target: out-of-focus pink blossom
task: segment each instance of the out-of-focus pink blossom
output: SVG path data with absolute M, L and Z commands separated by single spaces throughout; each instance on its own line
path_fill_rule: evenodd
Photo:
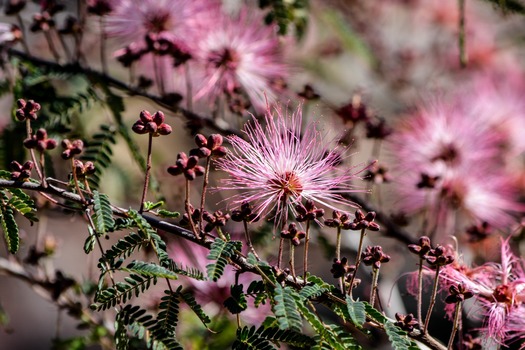
M 398 203 L 400 209 L 411 214 L 427 210 L 433 221 L 429 223 L 430 227 L 436 227 L 438 232 L 451 234 L 458 223 L 461 227 L 475 223 L 487 222 L 498 229 L 514 221 L 512 213 L 523 211 L 523 207 L 515 201 L 517 193 L 512 184 L 512 178 L 507 175 L 501 155 L 505 136 L 492 125 L 478 116 L 474 107 L 469 104 L 461 104 L 454 100 L 446 102 L 442 99 L 423 107 L 402 121 L 390 143 L 395 166 L 394 173 L 398 185 L 396 189 L 401 199 Z
M 274 26 L 264 24 L 263 15 L 255 9 L 242 8 L 238 14 L 234 16 L 222 13 L 201 33 L 195 56 L 199 60 L 199 64 L 203 66 L 197 91 L 196 98 L 208 97 L 213 103 L 217 97 L 226 94 L 232 94 L 238 90 L 243 93 L 248 95 L 252 104 L 259 110 L 264 110 L 267 100 L 274 102 L 276 95 L 271 82 L 284 78 L 288 73 L 282 57 L 278 37 Z
M 343 194 L 362 191 L 357 189 L 352 182 L 358 179 L 355 171 L 341 164 L 347 156 L 347 149 L 343 149 L 335 144 L 335 140 L 327 137 L 318 131 L 315 124 L 310 124 L 301 132 L 302 112 L 300 106 L 293 114 L 278 108 L 267 111 L 265 118 L 265 127 L 256 119 L 244 126 L 246 139 L 236 136 L 227 137 L 233 148 L 227 156 L 218 160 L 217 165 L 219 169 L 228 173 L 230 177 L 224 180 L 218 190 L 234 190 L 241 191 L 231 198 L 231 203 L 237 206 L 244 202 L 252 203 L 257 214 L 262 218 L 275 209 L 276 223 L 282 223 L 290 211 L 295 213 L 295 205 L 303 200 L 309 200 L 335 210 L 345 210 L 340 207 L 356 206 L 345 198 Z

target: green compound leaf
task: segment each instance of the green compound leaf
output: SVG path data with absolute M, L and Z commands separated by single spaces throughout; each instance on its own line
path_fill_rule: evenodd
M 295 331 L 300 332 L 302 327 L 302 323 L 301 316 L 299 312 L 296 308 L 295 297 L 297 294 L 294 290 L 289 287 L 283 287 L 278 283 L 275 288 L 275 295 L 274 297 L 275 303 L 273 306 L 273 311 L 279 322 L 279 329 L 290 329 Z
M 8 190 L 12 195 L 7 204 L 17 211 L 33 223 L 39 221 L 35 214 L 36 210 L 36 206 L 32 198 L 21 190 L 17 188 L 12 188 Z
M 180 292 L 180 294 L 179 294 L 182 299 L 190 308 L 207 328 L 208 323 L 211 323 L 211 319 L 205 314 L 201 307 L 196 301 L 194 297 L 189 291 L 184 291 L 186 292 Z
M 175 273 L 170 270 L 156 264 L 152 263 L 147 263 L 142 261 L 138 261 L 134 260 L 124 268 L 122 270 L 138 274 L 142 276 L 149 277 L 166 278 L 175 280 L 179 277 Z
M 348 296 L 346 297 L 347 309 L 349 314 L 352 321 L 356 326 L 360 327 L 365 323 L 366 319 L 366 311 L 365 304 L 362 302 L 358 301 L 354 301 Z
M 231 348 L 240 350 L 249 349 L 275 349 L 275 347 L 272 343 L 279 345 L 281 343 L 285 343 L 296 348 L 305 349 L 310 349 L 315 343 L 314 339 L 301 333 L 290 330 L 284 330 L 274 326 L 268 327 L 261 326 L 257 330 L 255 326 L 250 327 L 252 328 L 246 327 L 237 330 L 237 339 Z
M 211 263 L 206 266 L 208 277 L 215 282 L 221 277 L 228 262 L 227 258 L 231 257 L 234 254 L 236 250 L 240 250 L 242 247 L 242 243 L 239 241 L 229 241 L 227 242 L 219 238 L 216 238 L 212 245 L 207 259 L 216 260 L 216 263 Z
M 98 191 L 93 191 L 94 212 L 93 217 L 94 224 L 98 235 L 102 235 L 112 231 L 115 223 L 109 199 L 107 195 L 99 193 Z
M 407 333 L 401 329 L 393 323 L 387 320 L 384 325 L 385 330 L 392 345 L 395 350 L 405 350 L 407 349 L 412 350 L 416 350 L 420 348 L 415 343 L 407 337 Z
M 8 250 L 11 254 L 15 254 L 18 250 L 20 244 L 19 229 L 14 217 L 14 211 L 11 207 L 4 204 L 0 202 L 0 218 L 1 224 Z
M 238 314 L 247 309 L 247 302 L 245 294 L 243 292 L 243 285 L 241 284 L 239 285 L 232 285 L 230 288 L 231 296 L 224 301 L 224 306 L 233 314 Z
M 156 277 L 147 277 L 145 278 L 138 275 L 132 274 L 125 278 L 125 282 L 119 282 L 115 284 L 115 286 L 103 289 L 96 293 L 95 298 L 96 303 L 91 305 L 91 308 L 98 311 L 105 310 L 118 304 L 123 303 L 130 299 L 134 296 L 138 297 L 142 293 L 146 291 L 152 284 L 156 284 L 157 280 Z

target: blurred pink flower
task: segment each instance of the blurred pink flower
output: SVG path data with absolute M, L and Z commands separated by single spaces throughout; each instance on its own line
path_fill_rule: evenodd
M 394 160 L 397 185 L 396 190 L 401 199 L 398 203 L 400 209 L 409 213 L 428 211 L 433 221 L 429 225 L 438 229 L 438 233 L 453 233 L 458 223 L 463 226 L 486 221 L 496 228 L 500 228 L 514 221 L 513 212 L 523 211 L 523 206 L 516 202 L 517 192 L 512 184 L 512 178 L 507 175 L 503 166 L 501 145 L 504 136 L 485 120 L 479 118 L 472 105 L 463 105 L 453 101 L 448 104 L 439 99 L 428 106 L 420 108 L 418 112 L 407 117 L 401 123 L 395 135 L 389 139 Z
M 356 189 L 352 182 L 358 179 L 357 174 L 350 168 L 341 164 L 348 155 L 347 149 L 336 145 L 336 139 L 331 139 L 316 129 L 316 124 L 309 124 L 302 133 L 302 113 L 300 105 L 295 112 L 283 111 L 280 107 L 275 109 L 274 113 L 269 109 L 265 116 L 265 128 L 255 117 L 252 123 L 247 123 L 244 128 L 246 139 L 236 136 L 227 137 L 233 148 L 227 156 L 218 160 L 217 168 L 228 173 L 230 177 L 224 180 L 218 190 L 236 190 L 241 191 L 231 197 L 232 203 L 237 206 L 246 201 L 254 206 L 254 212 L 263 217 L 275 209 L 276 224 L 284 222 L 290 210 L 295 214 L 295 205 L 303 200 L 309 200 L 335 210 L 346 210 L 356 206 L 342 195 L 347 193 L 364 191 Z
M 272 82 L 287 76 L 286 67 L 283 63 L 278 37 L 274 25 L 264 25 L 263 14 L 254 9 L 244 7 L 233 17 L 222 12 L 201 34 L 197 44 L 196 57 L 204 67 L 200 77 L 201 81 L 196 95 L 197 99 L 207 96 L 213 103 L 218 96 L 235 93 L 239 89 L 249 97 L 252 104 L 259 110 L 264 110 L 266 100 L 274 101 L 277 95 L 272 87 Z
M 476 304 L 481 306 L 484 317 L 484 325 L 482 329 L 487 334 L 488 338 L 493 340 L 499 344 L 507 344 L 512 341 L 525 339 L 524 318 L 525 312 L 525 272 L 523 268 L 525 261 L 511 252 L 509 240 L 502 240 L 501 247 L 501 264 L 491 262 L 475 268 L 470 268 L 459 261 L 443 268 L 440 274 L 443 289 L 447 289 L 451 285 L 462 283 L 476 295 Z M 523 343 L 519 349 L 525 348 Z
M 181 0 L 144 0 L 140 1 L 124 0 L 114 0 L 115 4 L 115 8 L 108 17 L 108 35 L 124 40 L 124 44 L 139 40 L 143 40 L 147 34 L 158 34 L 175 41 L 181 41 L 190 43 L 197 30 L 209 19 L 212 12 L 217 10 L 218 2 L 213 0 L 205 1 Z

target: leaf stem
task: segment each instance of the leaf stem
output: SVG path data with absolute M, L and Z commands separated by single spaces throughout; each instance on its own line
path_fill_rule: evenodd
M 146 169 L 145 176 L 145 180 L 144 184 L 139 212 L 141 215 L 144 209 L 144 203 L 146 198 L 148 187 L 150 177 L 151 165 L 152 142 L 153 137 L 151 133 L 149 133 L 147 157 Z
M 428 329 L 428 325 L 431 317 L 432 310 L 435 304 L 436 299 L 437 291 L 439 276 L 440 267 L 439 264 L 436 268 L 436 272 L 434 280 L 433 288 L 430 301 L 429 308 L 426 315 L 424 327 L 422 331 L 424 333 L 426 333 Z

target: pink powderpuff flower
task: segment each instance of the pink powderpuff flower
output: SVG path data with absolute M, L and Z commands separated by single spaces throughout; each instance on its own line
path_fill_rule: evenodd
M 525 313 L 525 273 L 523 266 L 525 262 L 511 252 L 509 240 L 502 240 L 501 247 L 501 264 L 490 262 L 475 268 L 468 267 L 460 262 L 444 267 L 440 274 L 443 290 L 453 284 L 462 283 L 476 295 L 476 304 L 480 306 L 483 311 L 484 321 L 483 331 L 487 334 L 488 338 L 493 340 L 499 344 L 504 344 L 525 338 L 525 331 L 523 317 Z M 525 343 L 520 348 L 525 348 Z
M 495 130 L 491 125 L 480 119 L 466 106 L 453 102 L 448 105 L 441 101 L 435 101 L 432 105 L 421 108 L 415 115 L 408 116 L 398 128 L 395 136 L 390 138 L 391 153 L 394 160 L 398 194 L 401 199 L 398 204 L 401 210 L 410 213 L 427 211 L 433 220 L 428 227 L 437 227 L 438 233 L 449 232 L 458 224 L 467 226 L 476 223 L 487 222 L 498 229 L 514 221 L 511 213 L 523 211 L 524 207 L 515 201 L 517 192 L 512 184 L 512 179 L 505 173 L 501 158 L 501 145 L 503 141 L 503 135 Z
M 181 42 L 190 43 L 197 31 L 209 20 L 212 13 L 218 10 L 218 2 L 213 0 L 205 1 L 181 0 L 144 0 L 140 1 L 124 0 L 113 0 L 115 4 L 114 10 L 109 14 L 107 22 L 108 27 L 107 32 L 109 36 L 116 37 L 120 39 L 125 44 L 144 39 L 147 34 L 151 34 L 160 35 L 176 43 Z
M 236 16 L 222 13 L 202 32 L 198 41 L 195 56 L 203 67 L 199 77 L 200 83 L 197 87 L 196 99 L 207 97 L 210 101 L 215 102 L 216 98 L 225 94 L 230 95 L 239 91 L 248 95 L 253 106 L 258 110 L 263 111 L 267 100 L 274 101 L 276 96 L 272 83 L 287 76 L 287 70 L 284 64 L 276 31 L 274 25 L 264 25 L 263 14 L 254 9 L 243 7 Z
M 356 188 L 352 183 L 358 179 L 357 174 L 367 168 L 355 172 L 342 164 L 347 156 L 347 149 L 336 145 L 336 139 L 331 139 L 319 131 L 314 123 L 309 124 L 302 133 L 302 113 L 300 105 L 295 112 L 284 111 L 279 107 L 272 112 L 269 107 L 265 116 L 265 127 L 256 119 L 244 126 L 245 139 L 232 135 L 228 139 L 233 148 L 225 157 L 217 160 L 217 167 L 230 175 L 217 190 L 236 190 L 240 192 L 230 198 L 233 205 L 238 206 L 247 201 L 254 206 L 254 212 L 263 217 L 275 210 L 275 224 L 282 224 L 290 211 L 296 215 L 294 206 L 304 200 L 309 200 L 334 210 L 345 210 L 356 205 L 342 196 L 348 193 L 365 191 Z
M 191 289 L 194 294 L 197 301 L 209 312 L 213 309 L 218 312 L 225 308 L 223 304 L 226 299 L 230 297 L 230 286 L 235 284 L 236 271 L 229 265 L 225 267 L 224 273 L 217 282 L 207 281 L 201 281 L 188 277 L 182 277 L 187 286 Z M 206 272 L 206 265 L 212 262 L 207 259 L 209 252 L 206 248 L 196 245 L 189 246 L 184 242 L 178 241 L 168 245 L 168 251 L 169 255 L 181 268 L 188 269 L 192 268 L 197 269 L 202 272 Z M 265 318 L 271 314 L 271 310 L 270 303 L 261 304 L 256 307 L 253 303 L 253 298 L 247 296 L 248 302 L 248 308 L 244 311 L 240 313 L 241 318 L 246 322 L 250 324 L 260 324 Z M 249 285 L 257 276 L 250 273 L 239 274 L 238 282 L 243 285 L 243 290 L 246 291 Z

